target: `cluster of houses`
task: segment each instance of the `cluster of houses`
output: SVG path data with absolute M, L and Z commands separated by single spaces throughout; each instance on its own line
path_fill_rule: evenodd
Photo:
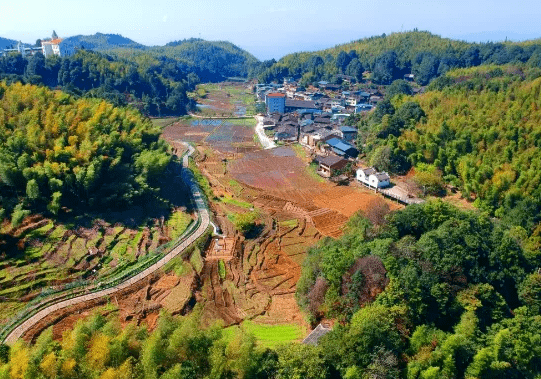
M 375 89 L 368 88 L 360 90 L 342 90 L 342 86 L 322 81 L 318 83 L 318 88 L 311 87 L 307 90 L 301 89 L 296 82 L 290 79 L 286 79 L 283 84 L 257 84 L 256 89 L 259 100 L 265 102 L 267 114 L 263 121 L 263 127 L 268 135 L 272 136 L 277 143 L 298 143 L 311 150 L 314 157 L 313 161 L 318 164 L 318 174 L 324 177 L 336 179 L 337 176 L 343 176 L 344 170 L 348 164 L 355 165 L 359 152 L 356 146 L 357 128 L 345 124 L 345 120 L 350 114 L 369 111 L 383 98 L 383 94 Z M 357 181 L 373 188 L 382 188 L 390 185 L 390 180 L 387 173 L 379 173 L 373 168 L 357 170 Z M 345 77 L 341 79 L 349 83 L 353 78 Z
M 383 99 L 383 94 L 377 89 L 372 88 L 354 89 L 343 90 L 341 85 L 333 84 L 323 81 L 319 82 L 317 88 L 312 86 L 307 89 L 300 87 L 297 82 L 286 79 L 283 84 L 269 83 L 271 84 L 256 84 L 256 91 L 259 101 L 264 101 L 267 107 L 268 113 L 278 112 L 281 113 L 286 113 L 301 109 L 318 110 L 325 112 L 336 114 L 346 113 L 349 114 L 370 111 L 377 103 Z
M 22 55 L 23 57 L 29 55 L 34 55 L 39 52 L 43 54 L 46 58 L 54 55 L 59 56 L 69 56 L 75 54 L 75 48 L 71 45 L 64 42 L 64 40 L 58 37 L 54 31 L 51 39 L 41 40 L 41 46 L 31 46 L 23 43 L 19 41 L 16 47 L 2 50 L 0 50 L 0 54 L 4 56 L 11 53 L 17 53 Z

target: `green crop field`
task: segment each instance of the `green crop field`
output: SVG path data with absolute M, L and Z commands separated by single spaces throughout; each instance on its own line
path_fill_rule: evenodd
M 259 324 L 248 320 L 241 323 L 240 326 L 234 326 L 224 329 L 223 333 L 226 340 L 233 338 L 238 328 L 242 328 L 245 331 L 254 335 L 259 346 L 272 348 L 281 344 L 285 344 L 301 340 L 306 333 L 305 329 L 296 324 L 285 324 L 275 325 Z

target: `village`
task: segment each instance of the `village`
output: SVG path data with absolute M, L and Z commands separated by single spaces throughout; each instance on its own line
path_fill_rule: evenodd
M 266 114 L 261 120 L 265 135 L 277 145 L 286 145 L 298 143 L 308 151 L 312 159 L 312 163 L 317 165 L 317 174 L 338 184 L 348 184 L 352 182 L 365 186 L 405 205 L 423 202 L 398 183 L 393 183 L 387 172 L 379 172 L 374 168 L 363 164 L 360 150 L 357 146 L 357 128 L 347 123 L 347 118 L 352 114 L 370 112 L 385 97 L 385 88 L 370 88 L 356 83 L 355 78 L 345 75 L 338 75 L 341 84 L 334 84 L 324 81 L 317 82 L 317 87 L 311 86 L 305 89 L 291 78 L 285 79 L 282 84 L 273 83 L 267 84 L 255 84 L 255 90 L 258 100 L 265 105 Z M 404 80 L 413 82 L 414 74 L 405 74 Z M 414 93 L 422 92 L 422 89 L 413 88 Z

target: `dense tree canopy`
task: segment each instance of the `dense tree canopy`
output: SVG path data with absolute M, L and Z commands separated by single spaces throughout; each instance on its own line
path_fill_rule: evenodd
M 541 350 L 536 348 L 526 352 L 520 349 L 541 338 L 540 290 L 541 276 L 537 269 L 541 263 L 541 253 L 524 248 L 525 236 L 517 232 L 517 227 L 508 227 L 481 214 L 461 211 L 444 202 L 436 201 L 412 206 L 388 216 L 386 223 L 375 226 L 362 217 L 352 218 L 345 236 L 337 240 L 326 240 L 308 253 L 297 288 L 297 296 L 300 303 L 314 318 L 337 317 L 344 321 L 323 339 L 322 346 L 326 360 L 345 378 L 366 378 L 378 372 L 385 377 L 427 378 L 499 377 L 535 377 L 541 373 Z
M 385 100 L 381 101 L 372 114 L 351 116 L 348 122 L 359 127 L 358 145 L 368 156 L 372 164 L 396 173 L 404 173 L 413 166 L 419 172 L 436 174 L 452 185 L 460 188 L 464 196 L 475 201 L 476 206 L 525 229 L 530 233 L 540 223 L 541 193 L 539 150 L 541 113 L 540 91 L 541 81 L 541 69 L 519 65 L 509 65 L 503 66 L 488 65 L 475 68 L 454 70 L 433 81 L 426 93 L 413 97 L 404 95 L 408 92 L 405 83 L 394 82 Z M 420 174 L 426 181 L 430 179 L 427 174 Z
M 526 63 L 533 67 L 541 67 L 541 44 L 539 40 L 517 43 L 471 43 L 439 37 L 428 32 L 415 30 L 413 31 L 372 37 L 337 46 L 333 48 L 311 53 L 294 53 L 281 58 L 276 64 L 265 70 L 259 77 L 263 82 L 280 81 L 285 77 L 291 76 L 300 78 L 308 72 L 313 72 L 310 62 L 314 56 L 331 58 L 324 62 L 324 67 L 315 74 L 313 81 L 330 80 L 337 74 L 344 73 L 361 79 L 363 77 L 353 74 L 362 68 L 373 72 L 372 80 L 378 84 L 388 84 L 397 79 L 401 79 L 405 73 L 413 73 L 417 83 L 423 85 L 455 68 L 477 66 L 481 64 L 493 64 Z M 354 63 L 351 68 L 347 65 L 357 61 L 361 64 Z
M 223 41 L 208 41 L 194 38 L 177 41 L 173 41 L 164 46 L 145 47 L 144 49 L 136 48 L 114 48 L 106 51 L 111 54 L 132 61 L 138 61 L 142 59 L 156 59 L 173 61 L 182 72 L 194 73 L 204 82 L 216 82 L 224 80 L 229 77 L 253 77 L 259 74 L 260 70 L 266 68 L 253 55 L 229 42 Z
M 541 373 L 541 316 L 539 312 L 541 275 L 535 268 L 541 263 L 539 255 L 533 256 L 522 249 L 523 241 L 515 230 L 478 213 L 460 211 L 447 203 L 436 201 L 410 207 L 393 213 L 376 224 L 361 216 L 353 216 L 344 236 L 337 240 L 326 239 L 308 253 L 297 289 L 298 301 L 315 317 L 338 317 L 333 330 L 322 338 L 317 346 L 294 343 L 271 349 L 258 346 L 256 339 L 241 327 L 225 331 L 218 325 L 201 329 L 202 309 L 198 306 L 187 316 L 173 317 L 165 312 L 161 314 L 155 330 L 149 333 L 145 326 L 126 325 L 123 329 L 115 318 L 108 319 L 98 314 L 79 322 L 58 341 L 53 341 L 51 328 L 44 332 L 31 347 L 21 341 L 11 347 L 0 345 L 0 378 L 186 378 L 232 378 L 257 379 L 314 378 L 318 379 L 385 378 L 537 378 Z
M 0 79 L 4 78 L 9 82 L 20 81 L 24 83 L 41 84 L 53 88 L 60 87 L 65 91 L 76 97 L 92 97 L 104 99 L 118 106 L 132 104 L 146 114 L 155 116 L 172 114 L 177 115 L 184 115 L 193 104 L 185 92 L 193 89 L 199 80 L 196 75 L 192 73 L 188 74 L 180 69 L 174 60 L 165 58 L 140 60 L 136 62 L 116 59 L 100 53 L 81 50 L 75 56 L 60 58 L 56 57 L 44 58 L 42 54 L 38 54 L 24 58 L 20 54 L 16 54 L 0 57 Z
M 171 159 L 164 142 L 158 139 L 160 131 L 134 109 L 118 108 L 100 99 L 75 99 L 60 91 L 51 91 L 43 87 L 18 84 L 7 85 L 0 82 L 0 208 L 6 217 L 11 214 L 15 224 L 29 209 L 44 211 L 45 205 L 50 213 L 56 214 L 61 206 L 76 207 L 94 206 L 127 205 L 145 196 L 150 196 L 156 192 L 156 178 L 160 176 Z

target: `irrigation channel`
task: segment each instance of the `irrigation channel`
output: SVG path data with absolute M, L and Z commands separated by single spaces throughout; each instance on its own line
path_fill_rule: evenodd
M 189 150 L 183 157 L 181 172 L 181 179 L 189 186 L 197 211 L 198 217 L 196 229 L 180 237 L 177 245 L 167 254 L 152 265 L 116 284 L 104 289 L 98 289 L 104 286 L 91 288 L 86 294 L 77 296 L 67 299 L 51 299 L 39 305 L 30 313 L 25 317 L 11 323 L 11 329 L 2 342 L 8 344 L 12 344 L 18 340 L 29 329 L 51 313 L 55 311 L 81 303 L 112 295 L 117 292 L 127 288 L 145 278 L 149 275 L 160 269 L 174 258 L 180 254 L 205 233 L 210 224 L 210 217 L 207 205 L 199 187 L 196 183 L 191 172 L 188 168 L 188 160 L 195 150 L 193 147 L 185 143 Z

